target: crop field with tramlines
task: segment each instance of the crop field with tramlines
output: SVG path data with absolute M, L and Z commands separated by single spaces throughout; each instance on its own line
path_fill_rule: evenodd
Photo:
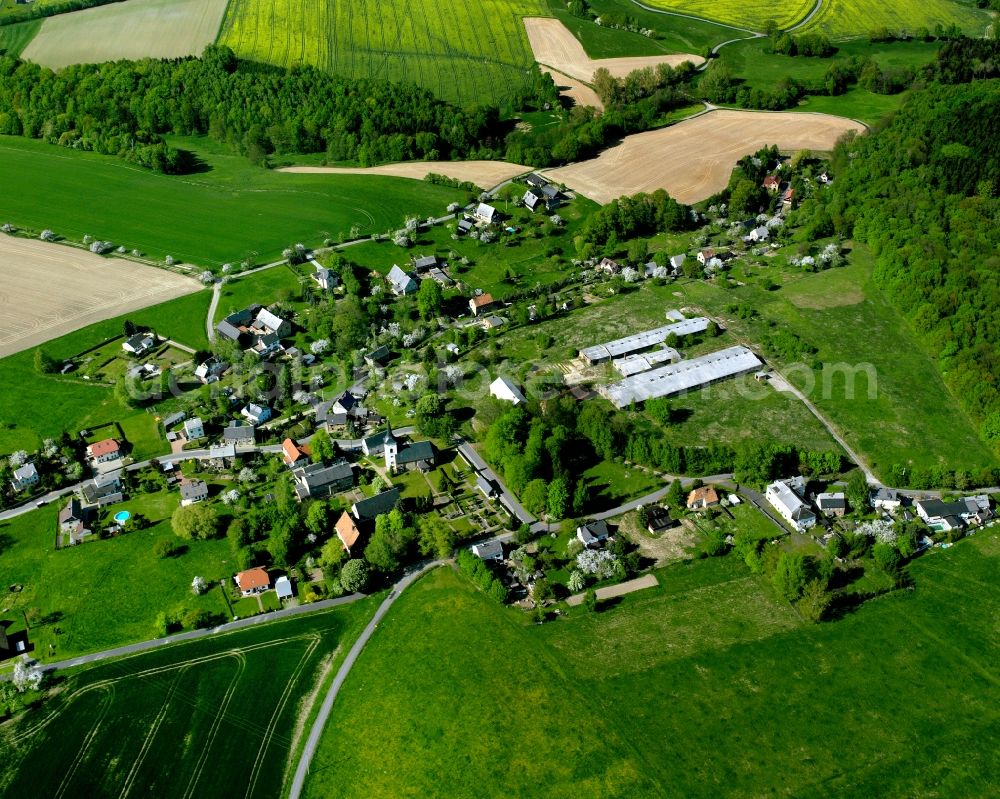
M 69 677 L 46 703 L 0 731 L 0 747 L 5 753 L 0 769 L 0 795 L 51 797 L 97 796 L 246 797 L 274 797 L 280 795 L 286 774 L 295 764 L 296 750 L 321 677 L 344 650 L 374 606 L 367 600 L 328 611 L 181 644 L 98 665 Z
M 219 42 L 231 46 L 240 56 L 281 65 L 312 64 L 349 76 L 415 82 L 441 97 L 465 105 L 502 102 L 523 86 L 534 61 L 521 18 L 546 13 L 543 0 L 483 0 L 473 3 L 460 0 L 354 0 L 345 3 L 332 0 L 232 0 L 223 24 Z
M 990 21 L 989 13 L 976 7 L 975 3 L 970 0 L 924 0 L 918 3 L 911 0 L 884 0 L 878 3 L 871 3 L 864 0 L 823 0 L 822 8 L 803 30 L 823 32 L 832 38 L 865 34 L 883 27 L 894 32 L 905 31 L 912 35 L 919 28 L 924 27 L 933 33 L 935 26 L 939 24 L 947 27 L 957 23 L 968 36 L 981 37 Z
M 767 21 L 773 19 L 780 27 L 787 28 L 804 19 L 814 5 L 814 0 L 723 0 L 646 0 L 646 4 L 661 9 L 682 14 L 689 14 L 706 19 L 755 30 L 763 30 Z

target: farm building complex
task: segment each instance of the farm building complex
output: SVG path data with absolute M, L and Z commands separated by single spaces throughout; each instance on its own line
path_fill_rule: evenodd
M 696 317 L 632 335 L 603 344 L 597 345 L 581 350 L 580 355 L 591 365 L 637 353 L 663 344 L 671 334 L 680 337 L 706 331 L 710 320 L 704 317 Z
M 752 351 L 742 346 L 735 346 L 706 355 L 638 374 L 601 388 L 601 393 L 618 408 L 624 408 L 631 404 L 699 388 L 706 385 L 758 369 L 762 362 Z

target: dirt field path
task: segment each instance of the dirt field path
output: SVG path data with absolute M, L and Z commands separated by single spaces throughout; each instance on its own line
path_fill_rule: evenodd
M 841 135 L 849 131 L 865 132 L 865 126 L 853 120 L 821 114 L 785 112 L 778 113 L 711 110 L 667 128 L 629 136 L 622 143 L 603 152 L 597 158 L 544 172 L 548 177 L 598 202 L 604 203 L 621 196 L 664 189 L 680 203 L 694 203 L 724 189 L 737 160 L 767 145 L 775 144 L 784 151 L 807 150 L 829 151 Z
M 38 33 L 22 54 L 23 58 L 55 69 L 75 63 L 98 63 L 120 59 L 171 58 L 200 54 L 204 48 L 216 39 L 227 5 L 227 0 L 130 0 L 126 3 L 117 3 L 50 17 L 44 21 Z
M 203 287 L 196 280 L 167 271 L 121 259 L 107 259 L 72 247 L 0 235 L 0 274 L 4 278 L 0 288 L 0 316 L 5 320 L 0 336 L 0 357 L 32 347 L 87 325 L 197 291 Z
M 531 167 L 500 161 L 457 161 L 451 162 L 429 161 L 416 161 L 389 164 L 366 168 L 307 166 L 286 167 L 276 171 L 304 174 L 379 175 L 423 180 L 428 174 L 440 174 L 456 180 L 472 182 L 481 188 L 488 189 L 521 174 L 531 171 Z
M 596 70 L 602 67 L 607 68 L 615 77 L 624 77 L 632 71 L 663 63 L 675 66 L 685 61 L 700 65 L 705 60 L 699 56 L 688 54 L 667 54 L 660 56 L 631 57 L 600 59 L 591 59 L 580 43 L 560 21 L 552 18 L 525 18 L 524 23 L 536 61 L 568 76 L 586 82 L 591 82 Z
M 619 584 L 600 588 L 595 591 L 598 600 L 603 600 L 631 593 L 658 585 L 656 577 L 652 574 L 646 574 L 638 578 Z M 585 595 L 581 593 L 568 597 L 566 603 L 571 606 L 576 606 L 582 604 Z

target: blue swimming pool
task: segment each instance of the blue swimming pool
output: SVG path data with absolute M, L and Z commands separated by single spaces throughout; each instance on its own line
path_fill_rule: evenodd
M 128 510 L 123 510 L 115 514 L 114 519 L 117 523 L 121 524 L 126 522 L 131 518 L 131 514 Z

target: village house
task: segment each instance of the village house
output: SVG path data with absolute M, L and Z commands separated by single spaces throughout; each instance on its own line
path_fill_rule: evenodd
M 189 441 L 193 441 L 205 437 L 205 433 L 202 420 L 198 417 L 194 417 L 184 422 L 184 432 L 185 438 Z
M 11 483 L 14 491 L 19 492 L 27 489 L 39 483 L 41 477 L 33 463 L 27 463 L 18 468 L 13 471 Z
M 621 265 L 617 262 L 609 258 L 605 257 L 597 264 L 597 269 L 611 276 L 616 275 L 621 271 Z
M 506 320 L 503 317 L 490 315 L 482 319 L 482 328 L 487 331 L 497 329 L 506 324 Z
M 283 460 L 286 465 L 290 467 L 294 467 L 302 462 L 308 462 L 308 455 L 299 448 L 291 438 L 285 438 L 282 443 Z
M 335 272 L 328 268 L 322 266 L 317 263 L 315 266 L 315 270 L 310 276 L 320 290 L 327 292 L 332 291 L 339 286 L 339 278 Z
M 209 457 L 207 463 L 208 467 L 219 471 L 223 471 L 231 468 L 235 465 L 237 455 L 235 446 L 232 442 L 210 446 L 209 451 Z
M 434 255 L 427 256 L 415 257 L 412 260 L 413 269 L 418 273 L 429 270 L 438 266 L 438 258 Z
M 412 294 L 418 291 L 419 285 L 417 281 L 413 275 L 403 270 L 397 265 L 394 264 L 390 270 L 386 277 L 392 292 L 395 296 L 402 296 Z
M 720 504 L 719 496 L 715 488 L 711 486 L 704 486 L 695 489 L 690 492 L 687 499 L 687 508 L 691 510 L 699 510 Z
M 501 376 L 495 379 L 490 385 L 490 395 L 500 400 L 508 402 L 517 405 L 526 402 L 525 397 L 514 383 L 506 378 Z
M 495 306 L 495 301 L 490 293 L 485 293 L 472 297 L 469 302 L 470 308 L 473 316 L 477 316 L 490 310 Z
M 213 356 L 200 364 L 195 370 L 195 377 L 200 380 L 203 384 L 217 383 L 229 368 L 229 364 Z
M 243 597 L 253 596 L 262 593 L 270 588 L 271 583 L 270 578 L 265 570 L 261 567 L 256 567 L 238 573 L 233 579 L 238 589 Z
M 699 251 L 696 257 L 699 263 L 704 266 L 713 258 L 717 255 L 715 250 L 711 248 L 707 248 Z
M 91 480 L 86 481 L 79 486 L 78 493 L 81 501 L 85 508 L 96 507 L 101 507 L 122 502 L 124 498 L 120 470 L 99 475 Z
M 354 482 L 354 473 L 353 466 L 346 461 L 341 460 L 328 466 L 321 463 L 309 464 L 295 468 L 292 473 L 295 484 L 296 497 L 300 501 L 309 498 L 326 497 L 351 488 Z
M 895 489 L 885 488 L 880 488 L 870 494 L 870 502 L 875 509 L 887 512 L 894 515 L 902 505 L 902 499 Z
M 522 201 L 523 205 L 529 210 L 533 212 L 540 208 L 546 208 L 545 199 L 540 190 L 528 189 L 523 196 Z
M 647 508 L 647 529 L 650 534 L 657 535 L 661 534 L 674 525 L 674 521 L 665 507 L 653 505 Z
M 122 349 L 126 352 L 134 356 L 142 356 L 154 348 L 155 341 L 153 337 L 148 334 L 137 334 L 127 339 L 122 345 Z
M 336 523 L 335 528 L 336 533 L 349 557 L 353 548 L 361 538 L 361 532 L 355 520 L 350 513 L 344 511 Z
M 500 221 L 500 212 L 494 207 L 485 203 L 479 203 L 473 214 L 476 221 L 486 225 L 491 225 Z
M 971 526 L 979 526 L 992 517 L 988 496 L 964 498 L 948 502 L 938 499 L 922 499 L 915 502 L 914 507 L 920 519 L 926 523 L 931 529 L 940 532 Z
M 60 529 L 64 532 L 70 532 L 78 526 L 81 526 L 86 520 L 86 513 L 80 501 L 77 497 L 71 497 L 67 504 L 60 511 L 58 519 Z
M 256 426 L 270 419 L 272 415 L 271 409 L 267 406 L 263 406 L 255 403 L 250 403 L 241 410 L 241 414 L 250 422 Z
M 577 527 L 576 533 L 576 537 L 586 548 L 591 549 L 599 547 L 609 539 L 610 532 L 607 523 L 603 520 L 593 521 Z
M 364 355 L 364 360 L 367 365 L 372 368 L 385 365 L 390 360 L 391 352 L 388 347 L 384 345 L 380 346 Z
M 279 339 L 288 337 L 291 333 L 291 323 L 288 321 L 279 317 L 265 308 L 261 308 L 258 313 L 254 321 L 252 328 L 259 337 L 268 336 L 274 336 Z
M 208 486 L 205 481 L 198 479 L 181 479 L 180 484 L 181 506 L 186 507 L 208 499 L 209 493 Z
M 805 491 L 805 482 L 801 475 L 784 480 L 779 480 L 772 483 L 767 487 L 765 494 L 766 499 L 785 521 L 798 531 L 803 531 L 816 525 L 817 521 L 816 515 L 809 507 L 803 499 Z
M 182 421 L 186 418 L 186 413 L 182 411 L 176 412 L 164 418 L 162 424 L 165 430 L 167 430 Z
M 257 314 L 263 308 L 258 303 L 241 310 L 230 314 L 217 324 L 216 330 L 219 335 L 242 346 L 250 337 L 249 328 Z
M 816 506 L 823 515 L 836 517 L 842 517 L 846 514 L 847 506 L 846 495 L 840 491 L 835 493 L 821 493 L 816 496 Z
M 227 444 L 231 444 L 238 449 L 245 449 L 254 447 L 255 443 L 255 426 L 252 424 L 243 424 L 237 420 L 233 420 L 223 431 L 223 442 Z
M 481 472 L 476 472 L 476 488 L 488 499 L 494 498 L 500 494 L 499 489 L 494 481 Z
M 776 194 L 780 187 L 780 179 L 774 175 L 768 175 L 763 179 L 762 187 L 771 194 Z
M 746 238 L 747 241 L 756 243 L 769 241 L 770 236 L 770 232 L 768 228 L 764 226 L 759 226 L 750 231 L 750 232 Z
M 484 561 L 498 563 L 502 562 L 504 558 L 503 546 L 501 542 L 495 539 L 490 540 L 472 545 L 471 551 L 474 555 Z
M 112 438 L 108 438 L 94 443 L 87 447 L 87 454 L 94 464 L 100 464 L 109 463 L 121 459 L 121 448 L 118 441 Z
M 782 211 L 787 213 L 792 210 L 796 194 L 795 189 L 791 187 L 787 188 L 782 197 Z
M 467 219 L 463 219 L 458 221 L 457 226 L 457 234 L 467 234 L 475 228 L 473 222 Z

